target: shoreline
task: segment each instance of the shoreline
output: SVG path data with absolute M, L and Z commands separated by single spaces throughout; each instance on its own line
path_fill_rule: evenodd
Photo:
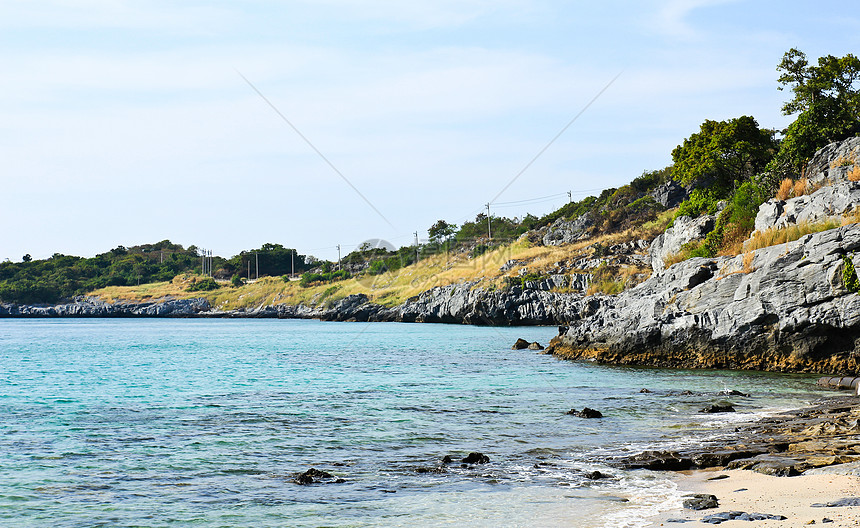
M 679 499 L 674 507 L 645 520 L 644 526 L 653 527 L 728 525 L 795 528 L 822 524 L 835 527 L 860 527 L 860 398 L 843 394 L 826 397 L 804 408 L 783 412 L 752 422 L 727 426 L 723 433 L 705 445 L 686 452 L 653 452 L 648 456 L 619 461 L 634 469 L 649 465 L 676 485 Z M 683 497 L 696 494 L 714 495 L 719 506 L 699 510 L 687 509 L 682 505 Z M 746 518 L 706 522 L 707 517 L 728 512 L 782 516 L 786 519 L 759 519 L 750 524 Z M 855 499 L 847 505 L 825 506 L 841 499 Z
M 679 504 L 677 508 L 662 513 L 648 520 L 647 527 L 698 526 L 712 526 L 701 519 L 715 514 L 733 511 L 784 516 L 785 520 L 771 519 L 754 521 L 754 525 L 738 520 L 723 521 L 728 526 L 742 526 L 796 528 L 822 524 L 833 527 L 860 527 L 860 506 L 826 507 L 814 507 L 813 504 L 825 504 L 832 501 L 860 496 L 860 477 L 838 473 L 804 474 L 793 477 L 780 477 L 767 475 L 748 470 L 711 468 L 677 473 L 672 477 L 681 495 L 698 494 L 715 495 L 720 507 L 696 511 L 684 508 Z

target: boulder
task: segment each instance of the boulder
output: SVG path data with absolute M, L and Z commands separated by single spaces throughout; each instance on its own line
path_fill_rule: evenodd
M 708 494 L 695 494 L 687 496 L 683 499 L 683 507 L 687 509 L 697 510 L 710 509 L 720 507 L 716 496 Z
M 531 350 L 535 350 L 537 351 L 544 350 L 544 347 L 537 342 L 533 342 L 528 345 L 528 349 Z
M 575 410 L 577 409 L 572 409 L 566 413 L 566 414 L 588 419 L 601 418 L 603 417 L 602 413 L 596 410 L 586 407 L 579 411 Z
M 306 471 L 296 476 L 294 482 L 301 485 L 309 485 L 319 483 L 343 483 L 344 479 L 337 479 L 330 473 L 312 468 L 311 468 Z
M 521 338 L 519 338 L 511 348 L 513 349 L 511 350 L 521 350 L 526 349 L 530 346 L 529 342 Z
M 716 217 L 712 215 L 703 215 L 694 219 L 687 216 L 681 216 L 675 219 L 675 223 L 662 234 L 655 238 L 649 249 L 652 269 L 656 272 L 664 271 L 665 267 L 665 259 L 671 255 L 679 253 L 685 244 L 702 239 L 714 229 Z
M 465 464 L 484 464 L 489 463 L 490 460 L 489 457 L 479 452 L 472 452 L 460 461 Z

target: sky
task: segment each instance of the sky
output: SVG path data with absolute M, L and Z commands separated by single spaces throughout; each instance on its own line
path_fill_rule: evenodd
M 337 244 L 345 254 L 366 240 L 382 239 L 397 247 L 409 245 L 439 218 L 458 225 L 490 207 L 493 216 L 544 215 L 569 201 L 625 184 L 645 172 L 670 165 L 671 151 L 705 121 L 753 115 L 763 127 L 782 129 L 792 120 L 779 111 L 789 93 L 778 91 L 776 66 L 790 47 L 804 51 L 811 58 L 860 52 L 860 16 L 853 1 L 829 1 L 709 0 L 574 1 L 536 0 L 185 0 L 3 0 L 0 4 L 0 259 L 46 258 L 55 253 L 90 256 L 116 248 L 165 240 L 206 248 L 225 258 L 273 242 L 322 258 L 337 259 Z

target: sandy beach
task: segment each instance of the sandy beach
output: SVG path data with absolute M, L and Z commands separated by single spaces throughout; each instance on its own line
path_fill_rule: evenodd
M 660 515 L 648 526 L 712 526 L 702 522 L 702 518 L 716 513 L 734 511 L 780 515 L 785 516 L 786 520 L 760 520 L 756 521 L 732 520 L 720 523 L 725 526 L 771 527 L 792 528 L 823 524 L 829 527 L 860 527 L 860 506 L 830 507 L 815 507 L 811 505 L 831 502 L 846 498 L 860 497 L 860 477 L 846 474 L 808 474 L 792 477 L 780 477 L 770 476 L 747 470 L 723 470 L 715 468 L 711 469 L 677 473 L 677 485 L 682 494 L 711 494 L 717 496 L 719 503 L 719 508 L 696 511 L 680 508 Z M 670 520 L 684 520 L 688 522 L 667 522 Z M 839 472 L 837 467 L 829 470 Z M 722 477 L 716 480 L 708 480 L 716 477 Z

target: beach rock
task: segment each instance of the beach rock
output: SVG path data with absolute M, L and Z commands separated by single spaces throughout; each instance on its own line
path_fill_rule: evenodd
M 442 464 L 450 464 L 454 462 L 454 460 L 452 456 L 450 455 L 445 455 L 442 460 Z
M 719 392 L 718 395 L 725 396 L 733 396 L 750 397 L 750 394 L 747 394 L 740 391 L 734 390 L 726 389 L 724 390 Z
M 686 496 L 683 500 L 683 505 L 685 509 L 700 510 L 720 507 L 716 496 L 708 494 L 693 494 L 695 495 Z
M 533 342 L 528 345 L 528 349 L 531 350 L 535 350 L 537 351 L 544 350 L 544 347 L 537 342 Z
M 851 497 L 847 498 L 843 498 L 835 501 L 831 501 L 826 503 L 815 503 L 810 506 L 815 507 L 839 507 L 860 506 L 860 498 L 856 497 Z
M 609 475 L 607 475 L 599 471 L 593 471 L 585 474 L 585 478 L 589 479 L 590 480 L 597 480 L 609 478 Z
M 736 511 L 730 511 L 713 514 L 702 518 L 701 522 L 711 524 L 720 524 L 723 522 L 732 520 L 749 521 L 772 520 L 787 520 L 785 516 L 773 514 L 751 513 Z
M 471 452 L 467 457 L 463 458 L 461 462 L 465 464 L 485 464 L 490 461 L 489 457 L 482 453 L 476 452 Z
M 586 407 L 579 411 L 575 410 L 577 409 L 572 409 L 566 413 L 566 414 L 588 419 L 601 418 L 603 417 L 602 413 L 596 410 Z
M 669 228 L 662 234 L 655 238 L 649 249 L 649 253 L 652 267 L 655 272 L 659 272 L 665 269 L 665 259 L 670 256 L 679 253 L 684 245 L 690 242 L 702 239 L 714 228 L 716 217 L 712 215 L 703 215 L 694 219 L 687 216 L 681 216 L 675 219 L 673 226 Z
M 727 405 L 711 404 L 704 408 L 699 411 L 699 413 L 719 413 L 736 412 L 732 405 Z
M 752 458 L 734 460 L 728 464 L 727 469 L 746 469 L 772 476 L 787 477 L 799 475 L 801 472 L 798 468 L 803 463 L 796 459 L 765 454 L 756 456 Z
M 680 471 L 689 469 L 694 466 L 691 458 L 672 451 L 655 451 L 649 450 L 638 454 L 609 461 L 612 464 L 625 469 L 640 469 L 659 470 Z
M 512 347 L 512 350 L 521 350 L 525 349 L 529 347 L 529 342 L 521 338 L 519 338 Z

